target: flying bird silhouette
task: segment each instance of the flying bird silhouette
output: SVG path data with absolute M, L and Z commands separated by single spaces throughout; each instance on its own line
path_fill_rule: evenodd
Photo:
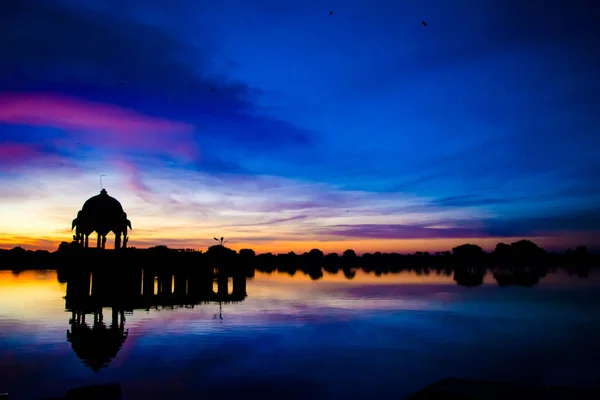
M 335 13 L 333 11 L 329 11 L 329 15 L 333 15 Z
M 424 21 L 422 21 L 422 23 L 426 28 L 428 26 L 426 22 Z
M 215 90 L 215 88 L 213 88 L 212 87 L 211 92 L 214 92 Z

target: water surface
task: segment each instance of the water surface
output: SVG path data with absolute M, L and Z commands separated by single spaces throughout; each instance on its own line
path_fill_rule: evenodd
M 172 398 L 244 395 L 259 398 L 401 398 L 437 380 L 448 377 L 600 388 L 600 361 L 599 274 L 593 269 L 586 280 L 559 272 L 546 276 L 536 287 L 499 286 L 489 273 L 480 287 L 459 287 L 451 276 L 437 275 L 419 276 L 412 272 L 378 276 L 359 271 L 351 281 L 341 274 L 326 274 L 317 282 L 302 274 L 258 273 L 246 281 L 246 297 L 242 302 L 201 304 L 191 308 L 136 310 L 125 315 L 123 326 L 127 336 L 115 357 L 97 372 L 80 359 L 67 339 L 72 313 L 66 309 L 65 296 L 69 283 L 59 283 L 55 271 L 0 272 L 0 392 L 9 392 L 12 399 L 32 399 L 64 395 L 68 388 L 91 384 L 120 382 L 127 399 Z M 111 309 L 103 309 L 105 324 L 110 325 Z M 87 324 L 93 325 L 93 316 L 87 315 Z

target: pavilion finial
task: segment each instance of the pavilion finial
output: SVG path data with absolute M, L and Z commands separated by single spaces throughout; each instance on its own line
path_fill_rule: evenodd
M 102 177 L 107 175 L 103 174 L 101 175 L 100 176 L 100 184 L 101 190 L 104 190 L 103 187 Z

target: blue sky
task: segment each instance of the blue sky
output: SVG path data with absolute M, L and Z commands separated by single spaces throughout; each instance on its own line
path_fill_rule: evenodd
M 98 191 L 100 174 L 109 193 L 119 199 L 135 224 L 130 243 L 141 247 L 157 244 L 203 248 L 217 235 L 230 236 L 232 247 L 299 251 L 318 246 L 336 252 L 352 246 L 361 250 L 444 250 L 457 243 L 476 242 L 488 247 L 499 241 L 533 238 L 549 248 L 563 248 L 577 243 L 597 246 L 600 161 L 597 156 L 600 102 L 598 8 L 593 1 L 361 1 L 170 1 L 54 1 L 5 1 L 0 7 L 0 52 L 0 182 L 5 190 L 0 196 L 0 242 L 49 248 L 70 237 L 70 222 L 83 202 Z

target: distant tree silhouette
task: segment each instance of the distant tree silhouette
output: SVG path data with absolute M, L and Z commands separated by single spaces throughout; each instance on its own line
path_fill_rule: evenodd
M 70 247 L 70 243 L 64 241 L 59 244 L 58 249 L 59 253 L 61 251 L 68 251 Z
M 348 266 L 353 267 L 357 265 L 358 259 L 358 258 L 354 250 L 350 249 L 347 249 L 349 250 L 344 251 L 342 257 L 344 264 Z
M 493 254 L 501 258 L 506 258 L 511 256 L 512 254 L 512 246 L 504 243 L 498 243 L 495 248 Z
M 26 250 L 19 246 L 18 246 L 16 247 L 15 247 L 8 251 L 14 256 L 24 256 L 27 252 Z M 67 243 L 65 242 L 64 242 L 62 243 Z
M 323 252 L 318 249 L 313 249 L 303 255 L 303 257 L 306 261 L 306 267 L 310 269 L 315 268 L 321 268 L 323 265 L 323 259 L 324 255 Z
M 354 250 L 350 249 L 343 251 L 343 257 L 347 259 L 355 259 L 357 256 Z
M 321 250 L 317 249 L 311 249 L 308 254 L 310 257 L 315 259 L 319 259 L 323 258 L 324 254 Z
M 342 258 L 336 253 L 331 253 L 324 256 L 323 261 L 323 267 L 326 271 L 330 273 L 337 274 L 339 270 L 339 269 L 342 265 Z
M 69 242 L 64 241 L 59 244 L 57 251 L 61 253 L 68 252 L 77 249 L 84 247 L 78 242 L 76 241 Z
M 209 247 L 206 253 L 209 256 L 216 256 L 227 255 L 229 256 L 237 254 L 234 250 L 228 248 L 220 244 Z
M 239 255 L 243 257 L 250 258 L 254 258 L 256 255 L 253 249 L 242 249 L 239 251 Z
M 511 248 L 512 250 L 513 256 L 520 258 L 531 258 L 543 256 L 547 253 L 541 248 L 534 243 L 528 240 L 521 240 L 511 244 Z
M 480 256 L 484 254 L 483 250 L 480 246 L 471 244 L 465 244 L 453 248 L 452 251 L 453 255 L 459 257 L 464 257 L 466 258 L 474 256 Z
M 575 252 L 577 255 L 584 256 L 588 256 L 589 253 L 588 252 L 587 248 L 584 246 L 578 246 L 577 248 L 576 246 Z
M 156 245 L 158 246 L 150 247 L 148 250 L 155 252 L 167 252 L 170 250 L 167 246 L 163 245 Z

